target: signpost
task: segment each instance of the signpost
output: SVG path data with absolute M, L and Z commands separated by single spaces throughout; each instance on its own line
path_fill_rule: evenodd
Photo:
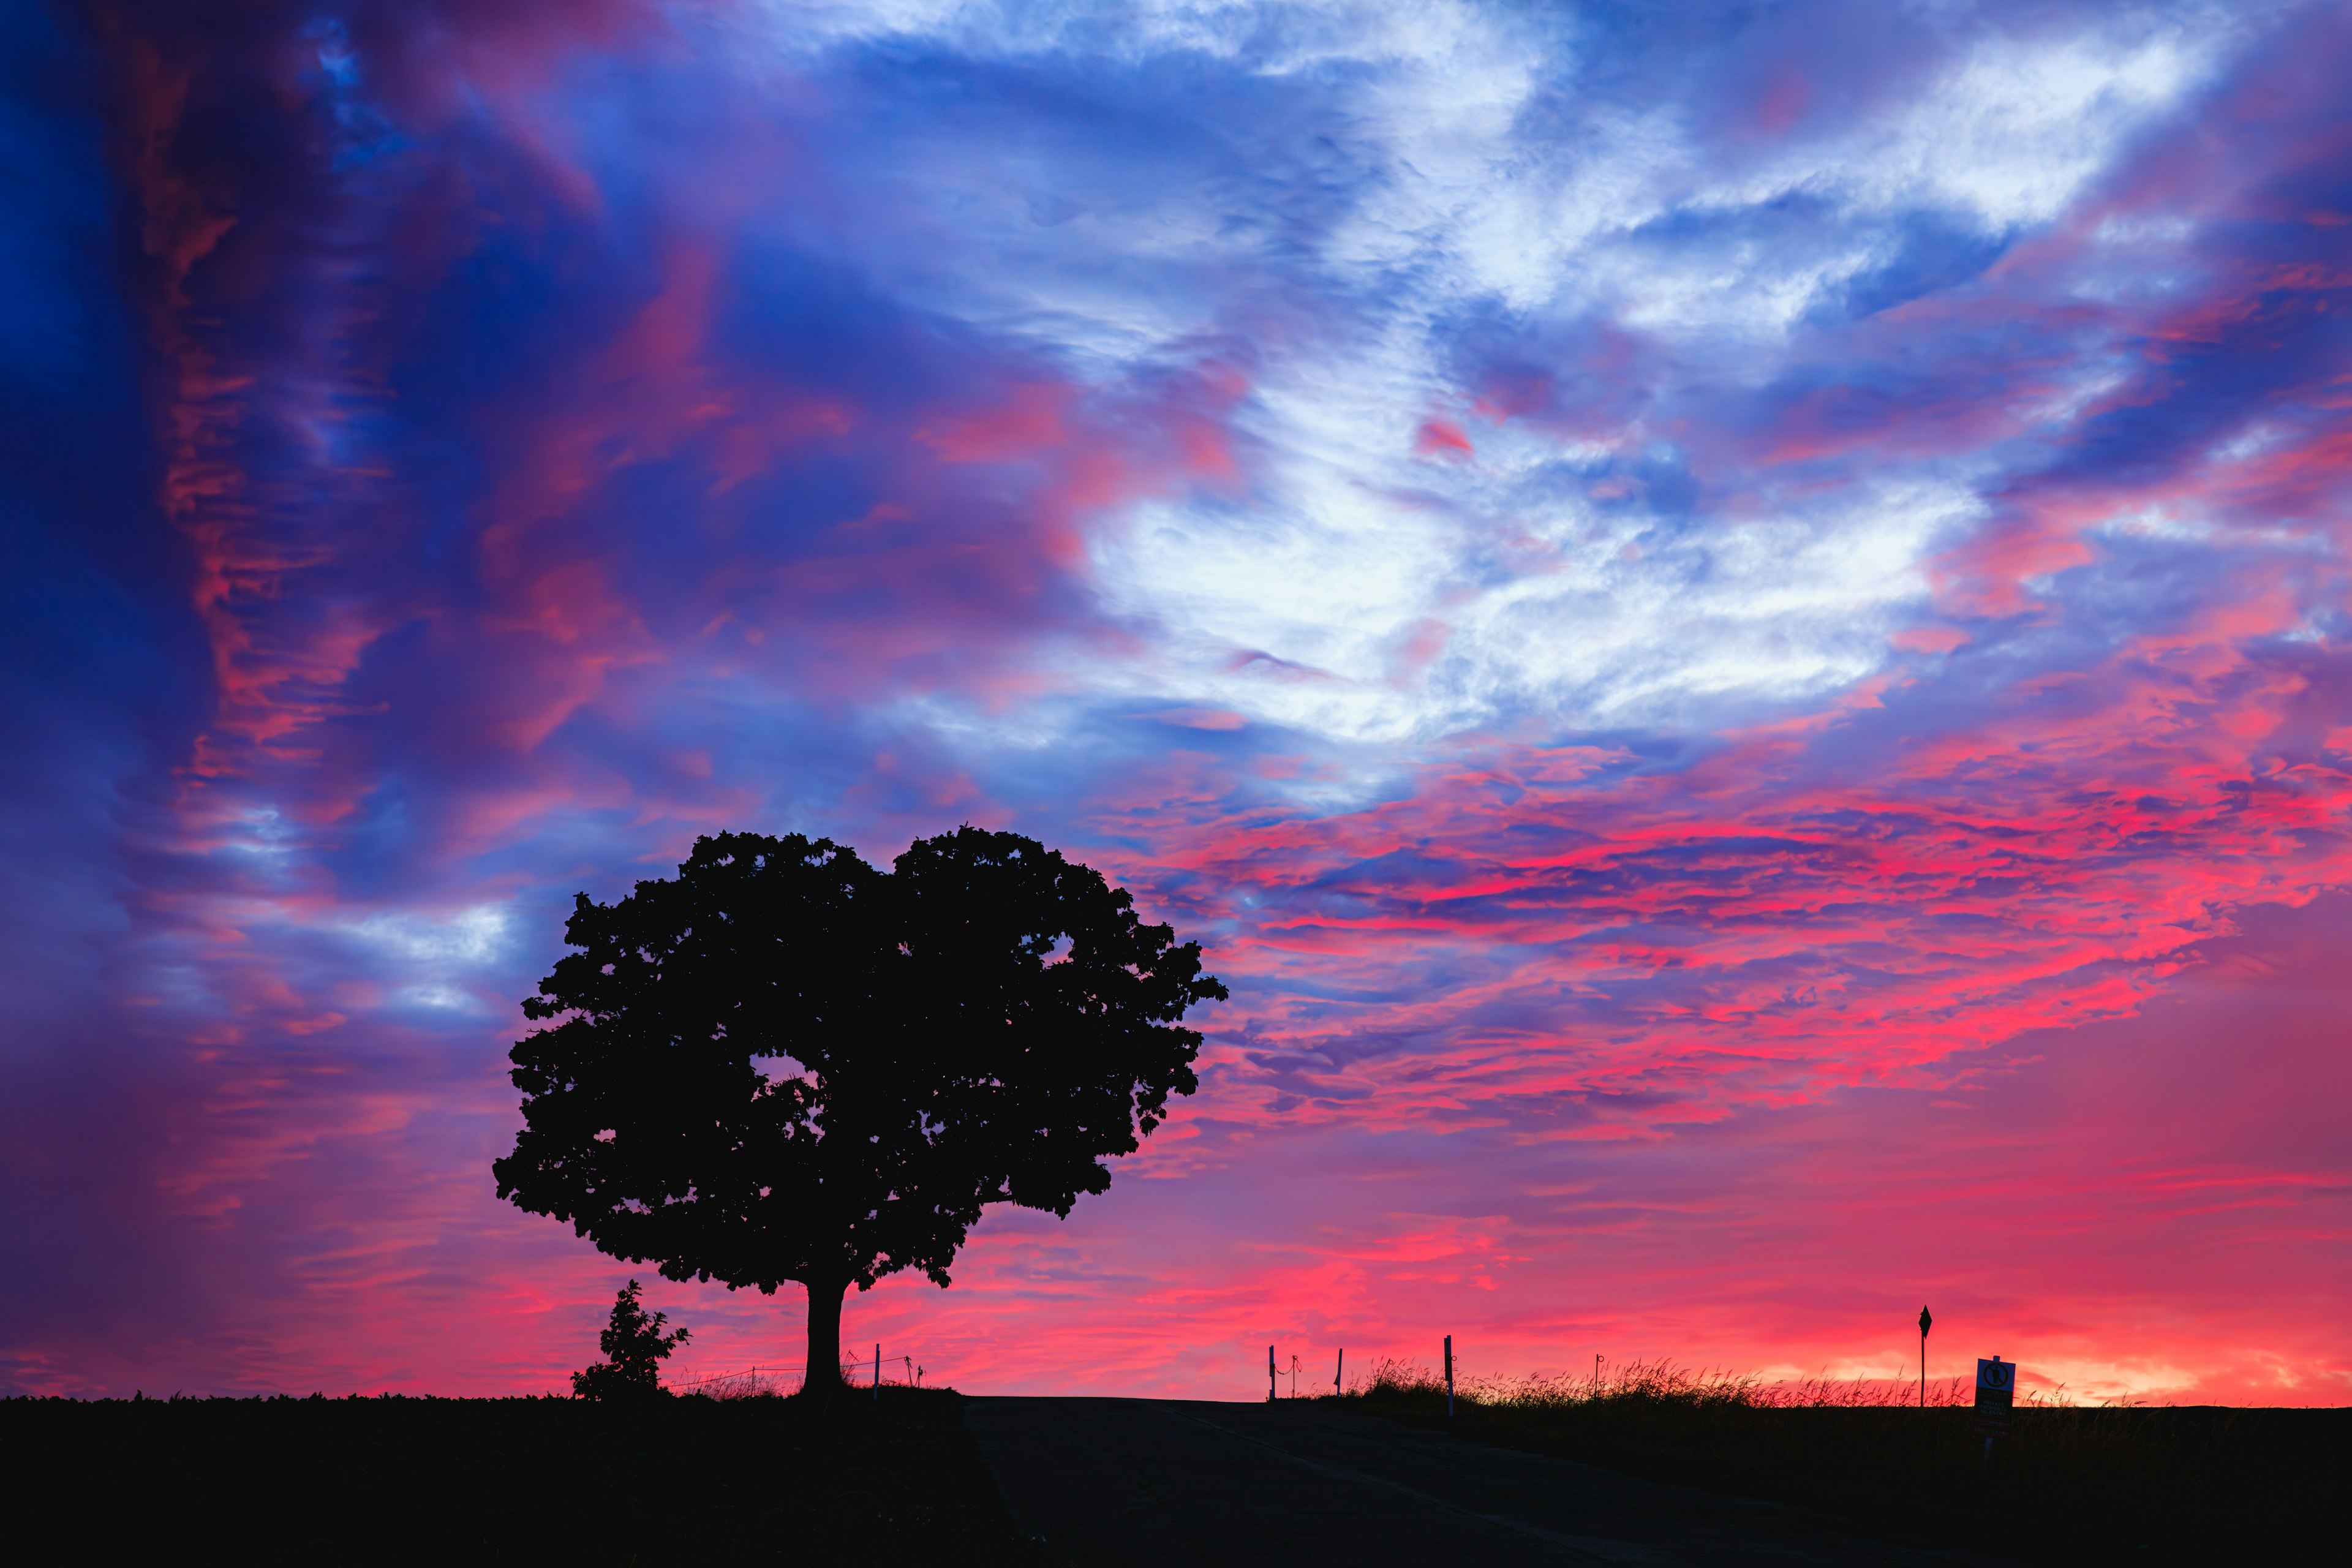
M 1454 1403 L 1453 1355 L 1451 1335 L 1447 1334 L 1444 1341 L 1444 1363 L 1448 1399 L 1447 1411 L 1449 1419 L 1453 1418 Z
M 2005 1363 L 1997 1356 L 1978 1362 L 1974 1407 L 1975 1430 L 1985 1438 L 1984 1453 L 1988 1463 L 1993 1436 L 2008 1435 L 2014 1399 L 2016 1365 Z
M 1927 1308 L 1923 1305 L 1918 1320 L 1921 1342 L 1920 1405 L 1924 1411 L 1926 1404 L 1927 1342 L 1932 1319 Z
M 1268 1364 L 1269 1385 L 1268 1403 L 1275 1403 L 1276 1395 L 1276 1350 L 1274 1345 L 1268 1344 Z

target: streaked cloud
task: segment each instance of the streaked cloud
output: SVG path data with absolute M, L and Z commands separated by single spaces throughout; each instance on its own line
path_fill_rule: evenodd
M 501 1060 L 575 889 L 610 898 L 719 826 L 835 833 L 876 858 L 964 819 L 1040 833 L 1209 941 L 1235 1000 L 1213 1012 L 1203 1093 L 1076 1220 L 992 1216 L 948 1296 L 892 1283 L 853 1309 L 968 1386 L 1223 1391 L 1235 1347 L 1295 1337 L 1404 1354 L 1452 1324 L 1507 1372 L 1636 1352 L 1785 1368 L 1878 1367 L 1918 1304 L 2081 1389 L 2302 1400 L 2342 1397 L 2343 1151 L 2313 1128 L 2335 1080 L 2322 958 L 2345 916 L 2352 677 L 2344 661 L 2343 395 L 2352 220 L 2338 85 L 2352 37 L 2330 7 L 1211 5 L 400 4 L 12 21 L 0 149 L 28 216 L 0 246 L 12 526 L 6 928 L 26 962 L 1 1091 L 21 1213 L 4 1374 L 23 1388 L 551 1386 L 622 1271 L 492 1202 L 484 1171 L 515 1121 Z M 680 1289 L 661 1298 L 722 1361 L 788 1361 L 792 1311 Z

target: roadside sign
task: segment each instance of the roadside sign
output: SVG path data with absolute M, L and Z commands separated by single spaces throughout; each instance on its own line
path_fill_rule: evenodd
M 2005 1363 L 1997 1355 L 1990 1360 L 1979 1360 L 1974 1405 L 1975 1430 L 1989 1436 L 2008 1434 L 2015 1393 L 2016 1364 Z

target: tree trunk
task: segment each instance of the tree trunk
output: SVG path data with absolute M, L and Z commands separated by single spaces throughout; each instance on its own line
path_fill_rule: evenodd
M 803 1393 L 818 1401 L 845 1387 L 841 1375 L 840 1336 L 842 1307 L 847 1286 L 846 1281 L 828 1284 L 808 1282 L 807 1345 L 804 1368 Z

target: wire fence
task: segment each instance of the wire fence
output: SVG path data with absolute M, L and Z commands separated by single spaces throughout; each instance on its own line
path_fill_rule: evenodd
M 665 1386 L 677 1393 L 698 1393 L 710 1398 L 740 1398 L 797 1392 L 804 1383 L 804 1363 L 765 1363 L 740 1370 L 665 1383 Z M 909 1355 L 881 1359 L 844 1359 L 839 1367 L 842 1382 L 856 1387 L 920 1387 L 927 1370 L 914 1363 Z

